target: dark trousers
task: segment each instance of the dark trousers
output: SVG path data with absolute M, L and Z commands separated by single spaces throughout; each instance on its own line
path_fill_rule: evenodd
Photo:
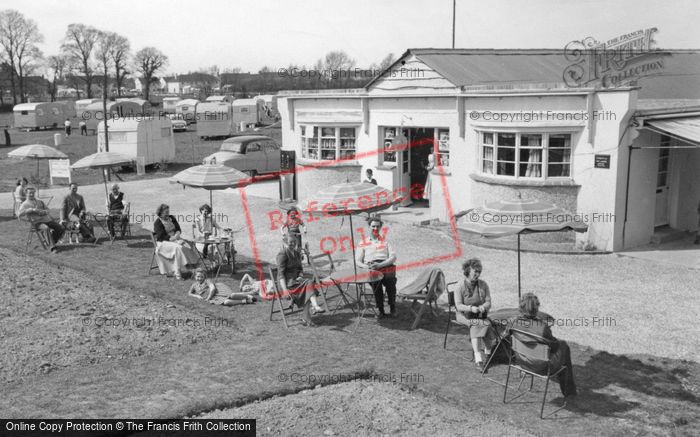
M 557 376 L 561 391 L 564 396 L 576 395 L 577 391 L 574 379 L 570 348 L 566 342 L 562 340 L 559 340 L 557 350 L 551 353 L 550 358 L 552 365 L 553 371 L 557 370 L 562 366 L 566 366 L 566 370 L 565 370 Z
M 44 230 L 43 226 L 48 227 L 48 231 L 51 236 L 51 239 L 54 245 L 61 239 L 65 231 L 63 227 L 58 223 L 54 221 L 51 221 L 43 223 L 38 223 L 34 226 L 39 230 Z
M 66 126 L 65 128 L 65 132 L 67 136 L 70 136 L 71 134 L 71 128 L 70 126 Z
M 128 217 L 120 213 L 110 214 L 107 219 L 107 224 L 109 232 L 113 235 L 115 234 L 115 230 L 114 226 L 115 222 L 119 224 L 120 228 L 120 231 L 123 235 L 127 223 Z M 206 245 L 205 247 L 205 254 L 206 252 Z
M 81 136 L 83 135 L 87 135 L 87 127 L 85 125 L 80 127 Z
M 396 286 L 397 280 L 395 272 L 391 271 L 389 272 L 384 272 L 383 280 L 372 283 L 372 289 L 375 297 L 376 307 L 380 313 L 384 314 L 384 288 L 388 297 L 390 311 L 395 310 L 396 290 Z

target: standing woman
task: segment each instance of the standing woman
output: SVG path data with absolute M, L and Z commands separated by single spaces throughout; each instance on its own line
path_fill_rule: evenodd
M 195 218 L 196 227 L 199 236 L 203 238 L 207 237 L 207 234 L 214 237 L 218 235 L 219 231 L 223 231 L 219 224 L 216 221 L 213 216 L 211 207 L 207 204 L 203 204 L 199 209 L 200 214 Z M 202 254 L 205 259 L 208 255 L 209 243 L 202 243 Z M 223 247 L 220 247 L 219 253 L 225 253 Z M 223 262 L 223 259 L 218 261 Z
M 156 252 L 158 256 L 156 256 L 157 263 L 161 274 L 172 274 L 178 279 L 182 280 L 182 272 L 186 270 L 188 263 L 193 265 L 198 263 L 198 257 L 194 249 L 188 244 L 191 244 L 181 238 L 181 229 L 174 216 L 170 215 L 169 205 L 161 204 L 156 211 L 157 218 L 154 223 L 154 233 L 157 244 Z
M 487 314 L 491 306 L 490 290 L 486 282 L 479 278 L 482 271 L 482 263 L 476 257 L 465 261 L 461 266 L 465 277 L 455 295 L 455 304 L 457 311 L 462 312 L 458 314 L 468 320 L 460 320 L 469 326 L 471 339 L 476 365 L 482 371 L 484 363 L 490 357 L 492 340 L 490 325 Z
M 292 206 L 287 213 L 287 219 L 281 230 L 284 236 L 285 233 L 296 240 L 296 246 L 300 251 L 303 247 L 302 240 L 302 233 L 306 236 L 306 227 L 301 217 L 301 213 L 296 206 Z
M 434 155 L 429 153 L 428 158 L 428 162 L 425 168 L 426 168 L 427 173 L 426 177 L 426 181 L 424 185 L 423 195 L 423 199 L 428 200 L 430 199 L 431 181 L 431 171 L 435 168 L 434 159 Z

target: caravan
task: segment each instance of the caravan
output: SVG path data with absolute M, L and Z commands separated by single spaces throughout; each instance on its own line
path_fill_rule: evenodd
M 116 118 L 129 118 L 134 119 L 143 118 L 144 114 L 142 105 L 136 102 L 124 99 L 116 102 L 107 102 L 107 109 L 106 114 L 109 119 Z M 86 126 L 88 131 L 92 131 L 93 135 L 97 132 L 97 126 L 103 122 L 105 118 L 103 106 L 103 101 L 98 101 L 87 106 L 81 117 L 82 119 L 86 120 Z
M 39 103 L 24 103 L 14 106 L 13 110 L 14 114 L 14 124 L 16 128 L 36 129 L 47 128 L 54 128 L 59 126 L 63 126 L 64 121 L 71 116 L 67 108 L 63 103 L 55 102 L 41 102 Z
M 82 115 L 86 110 L 88 106 L 94 103 L 101 102 L 102 100 L 100 99 L 92 98 L 90 99 L 83 99 L 75 101 L 75 110 L 78 118 L 83 119 Z
M 199 100 L 193 99 L 187 99 L 179 101 L 176 105 L 176 113 L 179 119 L 183 119 L 189 124 L 196 123 L 196 109 L 198 104 L 200 103 Z
M 205 139 L 220 137 L 229 137 L 232 133 L 232 107 L 230 103 L 224 102 L 204 102 L 197 105 L 196 113 L 197 123 L 197 134 L 200 138 Z
M 108 121 L 109 151 L 121 153 L 131 157 L 138 158 L 145 165 L 172 161 L 175 157 L 175 145 L 171 121 L 166 118 L 149 118 L 143 119 L 127 118 L 125 119 L 113 119 Z M 104 151 L 105 146 L 104 133 L 104 122 L 98 126 L 98 151 Z
M 177 105 L 182 99 L 178 97 L 165 97 L 164 99 L 163 97 L 162 108 L 162 112 L 164 113 L 171 114 L 175 114 L 176 112 Z
M 235 132 L 242 132 L 248 129 L 249 127 L 257 125 L 260 121 L 260 117 L 263 111 L 263 101 L 256 99 L 236 99 L 232 105 L 232 109 L 233 125 Z

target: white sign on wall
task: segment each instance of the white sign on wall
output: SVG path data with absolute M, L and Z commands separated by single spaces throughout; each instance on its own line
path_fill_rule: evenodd
M 49 159 L 50 184 L 54 185 L 53 178 L 67 178 L 69 183 L 71 182 L 71 176 L 70 163 L 69 159 Z

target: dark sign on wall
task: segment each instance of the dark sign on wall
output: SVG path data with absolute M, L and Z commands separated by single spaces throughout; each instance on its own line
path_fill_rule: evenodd
M 594 168 L 609 169 L 610 167 L 610 155 L 606 154 L 597 154 L 595 155 L 594 156 Z

